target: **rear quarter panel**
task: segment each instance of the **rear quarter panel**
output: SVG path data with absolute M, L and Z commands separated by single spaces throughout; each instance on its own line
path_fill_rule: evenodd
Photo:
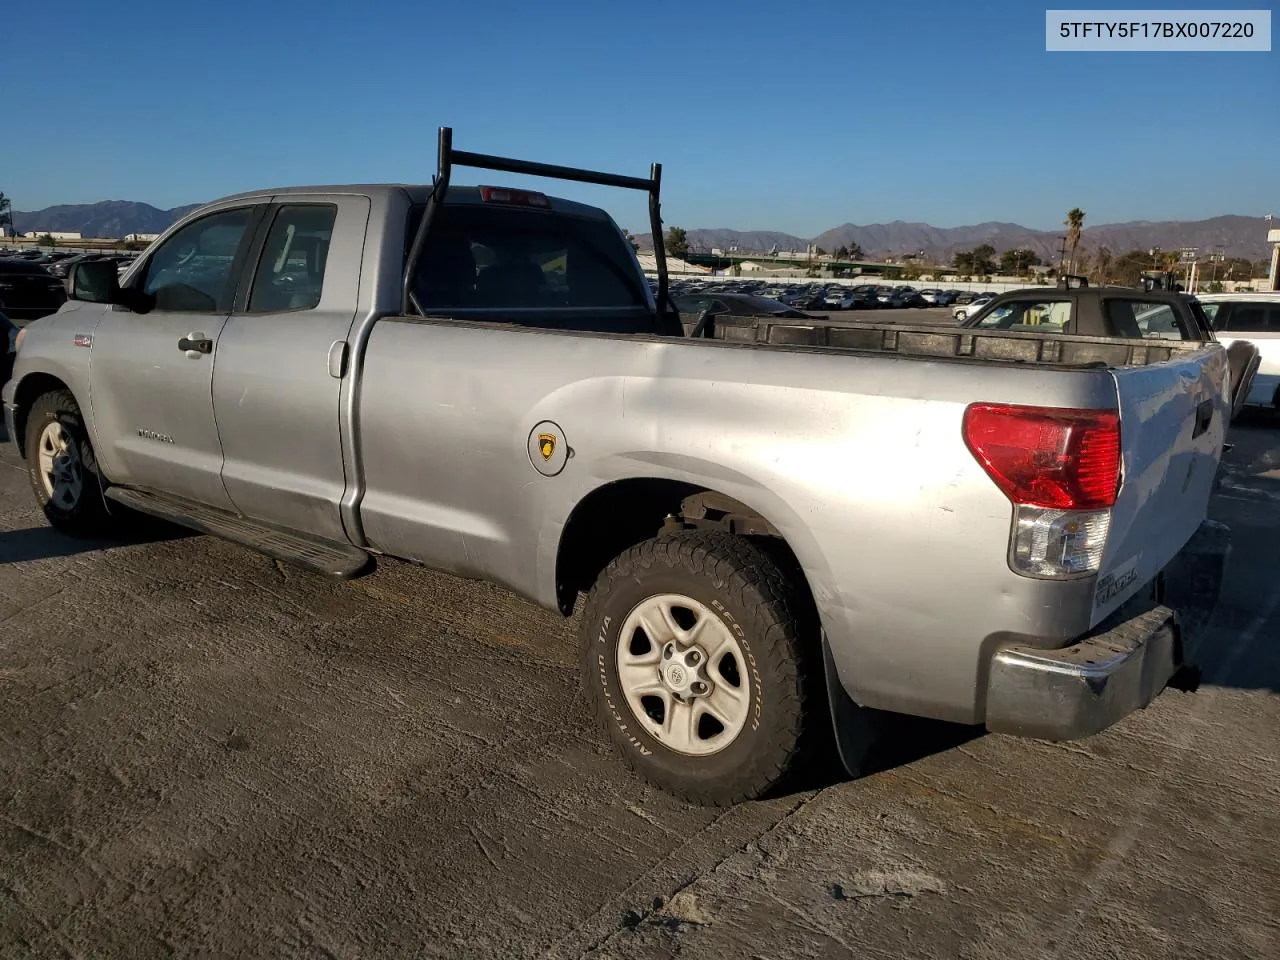
M 965 721 L 981 720 L 986 655 L 999 641 L 1026 636 L 1066 639 L 1088 628 L 1093 583 L 1036 581 L 1014 575 L 1006 563 L 1012 507 L 966 449 L 960 432 L 963 409 L 973 400 L 1115 408 L 1115 387 L 1108 371 L 1076 371 L 746 347 L 723 343 L 558 335 L 537 331 L 449 322 L 382 320 L 374 328 L 366 351 L 358 423 L 366 489 L 359 513 L 373 547 L 469 575 L 493 578 L 551 607 L 555 602 L 555 563 L 561 532 L 574 507 L 593 490 L 616 480 L 643 477 L 674 479 L 715 490 L 750 505 L 779 529 L 801 561 L 818 604 L 843 683 L 863 703 Z M 553 421 L 574 453 L 559 476 L 545 477 L 532 467 L 528 437 L 540 421 Z

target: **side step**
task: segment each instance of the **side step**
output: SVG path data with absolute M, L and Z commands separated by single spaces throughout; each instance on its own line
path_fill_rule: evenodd
M 179 499 L 127 488 L 111 487 L 104 492 L 107 498 L 131 509 L 186 527 L 232 541 L 284 562 L 339 579 L 350 579 L 370 570 L 373 557 L 356 547 L 284 531 L 210 507 Z

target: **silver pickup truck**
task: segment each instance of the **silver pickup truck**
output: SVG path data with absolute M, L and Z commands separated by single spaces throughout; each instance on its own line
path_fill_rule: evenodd
M 119 280 L 114 264 L 81 263 L 72 271 L 68 304 L 22 331 L 4 416 L 48 521 L 68 534 L 97 536 L 149 513 L 336 577 L 359 576 L 382 556 L 497 582 L 569 616 L 583 593 L 582 678 L 620 755 L 650 782 L 697 802 L 720 804 L 758 796 L 780 784 L 834 725 L 843 761 L 856 774 L 867 754 L 877 710 L 914 714 L 1051 740 L 1091 735 L 1151 701 L 1185 661 L 1216 597 L 1227 535 L 1205 519 L 1229 416 L 1226 352 L 1214 342 L 1140 341 L 1039 332 L 703 317 L 683 323 L 671 304 L 660 252 L 656 295 L 619 228 L 603 210 L 521 189 L 449 186 L 454 164 L 648 190 L 653 234 L 660 237 L 660 167 L 637 179 L 454 150 L 444 128 L 434 184 L 280 188 L 224 198 L 182 218 Z

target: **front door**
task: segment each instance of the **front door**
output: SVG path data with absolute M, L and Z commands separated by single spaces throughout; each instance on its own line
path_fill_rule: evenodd
M 239 205 L 210 213 L 180 228 L 162 242 L 133 275 L 130 285 L 143 291 L 152 307 L 144 313 L 113 306 L 94 330 L 90 374 L 91 401 L 97 436 L 97 453 L 113 483 L 153 490 L 227 510 L 233 507 L 221 479 L 223 457 L 213 411 L 212 380 L 217 345 L 233 301 L 238 276 L 262 205 Z

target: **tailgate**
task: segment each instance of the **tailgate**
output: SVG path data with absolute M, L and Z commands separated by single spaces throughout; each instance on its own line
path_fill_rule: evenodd
M 1112 512 L 1111 526 L 1095 590 L 1092 625 L 1100 621 L 1155 576 L 1176 556 L 1205 519 L 1230 415 L 1226 352 L 1215 345 L 1164 363 L 1114 369 L 1121 425 L 1122 485 Z

